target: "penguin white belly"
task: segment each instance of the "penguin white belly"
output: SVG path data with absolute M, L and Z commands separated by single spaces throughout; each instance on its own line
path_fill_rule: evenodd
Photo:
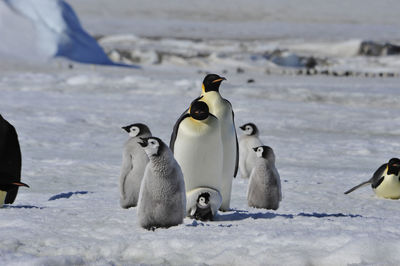
M 232 182 L 235 170 L 236 158 L 236 142 L 237 144 L 236 136 L 236 132 L 233 121 L 231 105 L 221 97 L 219 93 L 213 91 L 203 94 L 202 100 L 208 104 L 211 113 L 217 117 L 220 123 L 221 127 L 221 136 L 223 148 L 223 168 L 221 188 L 222 201 L 221 210 L 229 210 L 232 186 Z
M 400 184 L 399 177 L 394 175 L 388 175 L 390 176 L 385 176 L 385 177 L 381 184 L 376 188 L 374 190 L 377 196 L 385 198 L 395 199 L 399 199 L 400 197 Z
M 205 123 L 196 121 L 191 118 L 187 118 L 182 121 L 179 127 L 174 147 L 174 156 L 181 167 L 184 177 L 186 192 L 199 187 L 209 187 L 221 191 L 221 179 L 223 163 L 223 151 L 218 120 L 213 117 L 209 117 Z
M 246 144 L 247 145 L 246 149 L 247 155 L 245 161 L 245 168 L 249 175 L 254 167 L 255 167 L 255 163 L 257 158 L 256 154 L 253 149 L 254 148 L 263 145 L 259 139 L 257 138 L 252 138 L 248 140 Z
M 7 193 L 6 191 L 1 191 L 0 189 L 0 208 L 3 206 Z

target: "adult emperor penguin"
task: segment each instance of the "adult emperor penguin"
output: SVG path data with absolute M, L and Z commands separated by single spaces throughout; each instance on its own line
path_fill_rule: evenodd
M 129 134 L 130 138 L 125 142 L 122 160 L 122 165 L 120 177 L 120 204 L 122 208 L 136 207 L 138 199 L 141 182 L 144 174 L 145 168 L 149 160 L 147 155 L 139 143 L 141 137 L 151 137 L 152 135 L 149 129 L 145 124 L 140 123 L 137 123 L 122 127 Z
M 223 170 L 221 188 L 222 202 L 220 210 L 225 211 L 229 210 L 230 204 L 232 185 L 233 178 L 237 175 L 239 159 L 239 149 L 237 137 L 234 120 L 234 114 L 231 103 L 220 95 L 219 88 L 222 81 L 227 79 L 215 74 L 208 74 L 203 80 L 201 97 L 203 96 L 202 100 L 208 105 L 210 113 L 217 117 L 221 126 L 221 135 L 223 146 Z
M 352 188 L 344 193 L 345 194 L 351 193 L 353 191 L 363 186 L 371 184 L 373 190 L 378 197 L 386 198 L 391 199 L 400 199 L 400 159 L 396 158 L 391 158 L 389 162 L 382 165 L 376 170 L 371 179 L 360 184 Z
M 140 225 L 144 228 L 150 230 L 158 227 L 162 227 L 166 228 L 172 226 L 177 225 L 182 223 L 185 216 L 186 203 L 185 190 L 185 186 L 182 172 L 171 151 L 166 144 L 156 137 L 150 137 L 148 138 L 143 138 L 140 144 L 144 149 L 149 158 L 149 162 L 146 167 L 139 194 L 138 209 L 138 217 Z
M 21 152 L 17 133 L 13 125 L 12 125 L 0 115 L 0 184 L 7 187 L 3 189 L 0 188 L 0 203 L 11 204 L 14 202 L 18 192 L 19 185 L 24 183 L 20 183 L 21 177 Z
M 210 114 L 207 103 L 201 101 L 203 97 L 200 97 L 191 103 L 188 113 L 185 113 L 180 117 L 175 125 L 171 138 L 170 145 L 176 159 L 181 167 L 184 176 L 187 196 L 187 203 L 186 205 L 187 215 L 193 217 L 198 205 L 199 196 L 209 199 L 211 214 L 202 212 L 195 217 L 202 220 L 208 219 L 216 214 L 221 205 L 222 201 L 221 191 L 222 187 L 223 163 L 223 145 L 221 137 L 220 123 L 214 115 Z
M 249 183 L 247 195 L 248 204 L 250 207 L 270 209 L 276 210 L 279 206 L 279 202 L 280 202 L 282 198 L 281 187 L 281 183 L 279 174 L 275 166 L 275 156 L 273 150 L 268 146 L 260 146 L 253 149 L 256 153 L 257 157 L 255 166 L 251 173 Z
M 241 126 L 240 129 L 244 131 L 244 133 L 239 139 L 239 167 L 242 178 L 248 179 L 253 168 L 254 168 L 257 156 L 253 149 L 254 148 L 263 145 L 259 137 L 259 131 L 257 127 L 254 123 L 248 123 Z
M 21 182 L 13 182 L 11 183 L 0 183 L 0 208 L 2 207 L 5 202 L 6 197 L 8 192 L 9 192 L 16 189 L 21 186 L 30 187 L 26 184 Z

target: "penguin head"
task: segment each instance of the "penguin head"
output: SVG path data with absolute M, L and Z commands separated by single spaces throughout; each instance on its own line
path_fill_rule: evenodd
M 189 111 L 191 117 L 196 120 L 202 120 L 206 119 L 210 115 L 208 105 L 204 102 L 198 101 L 194 101 L 191 105 Z
M 222 81 L 227 79 L 216 74 L 209 74 L 204 78 L 203 83 L 203 92 L 207 92 L 214 91 L 219 92 L 219 88 Z
M 271 147 L 267 146 L 259 146 L 252 149 L 257 153 L 257 157 L 266 159 L 273 162 L 274 160 L 274 153 Z
M 249 136 L 254 135 L 258 135 L 258 130 L 257 126 L 253 123 L 248 123 L 246 124 L 245 124 L 241 126 L 240 125 L 240 129 L 244 131 L 245 134 Z
M 397 158 L 393 158 L 389 160 L 388 164 L 387 168 L 388 166 L 387 174 L 389 175 L 393 174 L 397 176 L 399 175 L 400 167 L 400 159 Z
M 209 202 L 210 194 L 208 193 L 204 193 L 200 194 L 197 200 L 198 205 L 202 207 L 206 207 L 207 206 Z
M 134 123 L 136 124 L 132 124 L 121 128 L 123 129 L 127 132 L 128 132 L 130 137 L 136 137 L 142 135 L 146 133 L 151 133 L 149 129 L 145 124 L 139 123 Z
M 163 142 L 162 143 L 161 139 L 154 137 L 150 137 L 146 138 L 140 138 L 142 142 L 138 142 L 144 149 L 148 157 L 155 156 L 159 156 L 161 153 L 162 146 Z

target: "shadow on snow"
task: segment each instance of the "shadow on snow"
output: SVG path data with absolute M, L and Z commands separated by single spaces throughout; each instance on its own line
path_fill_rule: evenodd
M 72 195 L 83 194 L 87 194 L 90 192 L 86 191 L 75 191 L 77 192 L 72 192 L 62 193 L 55 195 L 49 198 L 48 201 L 51 201 L 65 198 L 66 199 L 70 198 Z
M 351 214 L 335 213 L 331 214 L 327 213 L 315 213 L 317 212 L 309 213 L 304 213 L 304 212 L 296 214 L 281 214 L 272 212 L 268 212 L 262 213 L 263 212 L 254 213 L 250 213 L 244 210 L 234 210 L 233 213 L 224 214 L 220 213 L 215 217 L 215 221 L 238 221 L 248 219 L 250 218 L 255 219 L 272 219 L 278 217 L 280 217 L 288 219 L 292 219 L 296 217 L 311 217 L 315 218 L 344 217 L 353 218 L 364 217 L 357 214 Z

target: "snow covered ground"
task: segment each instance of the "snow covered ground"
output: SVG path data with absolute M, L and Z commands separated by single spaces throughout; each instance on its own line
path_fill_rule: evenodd
M 228 58 L 212 57 L 201 62 L 188 58 L 170 58 L 161 64 L 145 63 L 142 70 L 73 64 L 60 60 L 52 60 L 45 63 L 23 62 L 9 59 L 0 61 L 0 113 L 18 130 L 23 159 L 22 181 L 30 185 L 30 189 L 21 188 L 16 202 L 0 210 L 0 265 L 291 265 L 400 265 L 399 201 L 376 198 L 369 187 L 343 196 L 345 190 L 369 178 L 380 165 L 398 154 L 400 147 L 400 77 L 378 78 L 265 74 L 265 70 L 272 63 L 251 60 L 241 47 L 241 41 L 232 39 L 219 46 L 224 51 L 229 50 L 236 55 Z M 275 150 L 277 168 L 282 178 L 283 200 L 277 212 L 248 208 L 246 201 L 247 180 L 234 179 L 231 211 L 219 214 L 215 222 L 203 222 L 187 219 L 179 226 L 150 232 L 138 227 L 136 209 L 123 210 L 119 206 L 118 182 L 122 153 L 122 145 L 128 136 L 120 127 L 136 122 L 145 122 L 155 135 L 168 142 L 175 121 L 191 101 L 199 95 L 206 70 L 226 76 L 228 80 L 221 85 L 221 93 L 233 103 L 237 127 L 251 120 L 259 126 L 262 140 Z M 70 2 L 90 32 L 109 36 L 118 33 L 142 35 L 135 31 L 110 32 L 114 28 L 107 23 L 103 33 L 98 23 L 104 17 L 121 26 L 135 9 L 125 2 L 103 14 L 107 1 L 102 1 L 99 10 L 90 9 L 91 0 Z M 200 48 L 181 40 L 152 42 L 140 36 L 139 44 L 153 46 L 155 51 L 163 48 L 170 53 L 219 49 L 212 40 L 199 43 Z M 323 18 L 332 18 L 334 24 L 343 18 L 328 7 L 317 5 L 321 11 L 320 20 L 304 19 L 300 12 L 290 16 L 289 22 L 302 19 L 319 28 Z M 188 27 L 208 25 L 212 28 L 219 6 L 210 16 L 210 24 L 195 16 L 192 8 L 187 7 L 187 18 L 178 16 L 178 20 L 190 20 L 193 24 L 182 24 L 187 35 Z M 381 65 L 369 58 L 348 56 L 346 60 L 355 60 L 356 71 L 376 71 Z M 381 2 L 392 6 L 383 23 L 371 18 L 372 29 L 399 26 L 390 14 L 400 6 L 393 1 Z M 149 10 L 149 18 L 155 17 L 154 27 L 166 25 L 157 23 L 160 17 L 166 20 L 165 4 Z M 340 25 L 345 32 L 337 42 L 360 38 L 347 30 L 346 25 Z M 398 71 L 398 56 L 390 56 L 390 71 Z M 228 26 L 224 37 L 235 36 L 234 26 Z M 317 49 L 332 40 L 322 35 Z M 368 28 L 362 15 L 354 25 Z M 363 11 L 371 15 L 377 7 L 372 5 Z M 111 45 L 118 47 L 126 45 L 126 38 Z M 284 38 L 275 42 L 290 45 L 294 42 Z M 211 36 L 212 31 L 192 31 L 197 34 Z M 279 11 L 281 4 L 270 1 L 272 7 Z M 238 25 L 248 25 L 240 18 L 235 18 Z M 392 35 L 391 41 L 400 41 L 400 35 Z M 237 73 L 237 66 L 244 68 L 244 73 Z M 180 6 L 173 0 L 170 8 Z M 210 8 L 199 7 L 202 14 Z M 390 30 L 378 33 L 389 36 Z M 365 29 L 361 35 L 369 35 Z

